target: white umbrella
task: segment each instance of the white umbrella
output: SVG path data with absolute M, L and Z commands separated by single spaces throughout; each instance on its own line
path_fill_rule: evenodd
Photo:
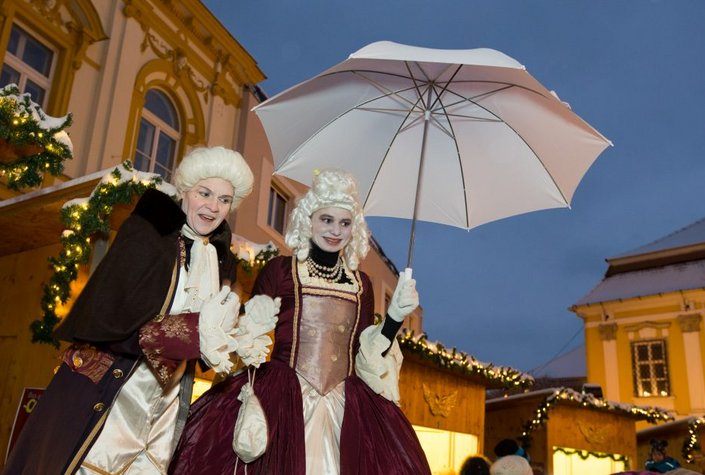
M 570 108 L 531 76 L 520 63 L 502 53 L 491 49 L 441 50 L 409 46 L 385 41 L 370 44 L 351 55 L 347 60 L 267 100 L 254 108 L 264 126 L 273 154 L 276 173 L 309 184 L 315 168 L 335 167 L 346 169 L 357 177 L 366 215 L 413 219 L 408 264 L 412 261 L 416 220 L 439 223 L 469 229 L 494 220 L 536 210 L 568 206 L 580 179 L 610 141 L 573 113 Z

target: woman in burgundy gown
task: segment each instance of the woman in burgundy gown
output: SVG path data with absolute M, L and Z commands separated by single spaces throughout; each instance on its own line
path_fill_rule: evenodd
M 247 465 L 239 459 L 232 448 L 233 427 L 241 405 L 238 395 L 248 380 L 247 373 L 240 373 L 213 387 L 194 404 L 170 469 L 175 474 L 350 474 L 423 474 L 431 472 L 413 428 L 398 407 L 398 372 L 402 359 L 395 336 L 404 318 L 419 305 L 414 280 L 401 275 L 384 321 L 374 325 L 374 298 L 369 277 L 356 268 L 369 249 L 369 234 L 358 200 L 355 181 L 350 174 L 335 170 L 325 170 L 316 175 L 312 187 L 299 201 L 292 214 L 285 241 L 293 251 L 293 257 L 276 257 L 261 270 L 252 295 L 262 294 L 282 299 L 271 360 L 257 369 L 254 390 L 266 415 L 268 440 L 264 454 Z

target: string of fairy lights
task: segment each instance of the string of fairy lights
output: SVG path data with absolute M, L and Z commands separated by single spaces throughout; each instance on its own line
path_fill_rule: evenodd
M 404 330 L 397 338 L 401 348 L 419 356 L 423 359 L 429 360 L 442 367 L 467 375 L 479 375 L 491 381 L 500 383 L 505 389 L 524 389 L 529 387 L 534 383 L 534 379 L 530 375 L 509 367 L 495 366 L 490 363 L 484 363 L 477 360 L 472 356 L 453 348 L 449 350 L 439 343 L 431 343 L 427 341 L 427 336 L 423 333 L 416 336 L 412 330 Z
M 616 403 L 597 397 L 589 393 L 582 393 L 569 388 L 557 388 L 542 402 L 536 410 L 533 418 L 524 424 L 521 436 L 522 446 L 526 449 L 531 446 L 532 432 L 546 423 L 549 417 L 548 413 L 556 404 L 564 403 L 622 414 L 652 423 L 665 422 L 674 419 L 664 410 L 657 407 L 644 407 L 627 404 Z
M 684 441 L 681 454 L 687 463 L 693 463 L 695 458 L 694 452 L 701 449 L 700 440 L 700 432 L 705 425 L 705 417 L 701 417 L 695 418 L 688 424 L 687 432 L 688 432 L 686 439 Z
M 130 204 L 135 196 L 140 196 L 149 188 L 154 188 L 162 185 L 162 179 L 159 175 L 134 172 L 130 162 L 126 161 L 102 179 L 96 187 L 88 200 L 67 203 L 61 210 L 61 220 L 66 228 L 63 232 L 60 241 L 62 248 L 58 256 L 49 258 L 53 273 L 44 287 L 41 302 L 43 317 L 31 323 L 32 342 L 51 344 L 58 347 L 58 342 L 52 334 L 60 319 L 56 314 L 57 306 L 67 303 L 70 296 L 70 284 L 77 279 L 80 265 L 88 263 L 92 250 L 91 239 L 98 235 L 107 236 L 110 231 L 109 219 L 114 207 L 120 204 Z M 125 179 L 126 175 L 131 175 L 131 179 Z
M 279 249 L 272 245 L 269 245 L 257 253 L 252 261 L 248 259 L 242 259 L 237 256 L 240 266 L 248 275 L 252 275 L 254 271 L 260 269 L 271 259 L 279 255 Z
M 7 179 L 7 186 L 14 190 L 40 185 L 46 172 L 56 177 L 62 173 L 65 160 L 72 158 L 72 145 L 64 129 L 71 125 L 72 119 L 71 113 L 59 119 L 47 116 L 38 105 L 32 101 L 29 94 L 21 94 L 16 85 L 10 84 L 0 89 L 0 142 L 3 152 L 0 162 L 0 177 Z
M 596 452 L 587 450 L 574 449 L 559 447 L 554 447 L 554 452 L 560 452 L 569 456 L 576 455 L 583 460 L 593 457 L 601 459 L 608 458 L 616 462 L 623 462 L 625 467 L 630 467 L 630 460 L 627 456 L 618 454 L 612 454 L 600 452 Z

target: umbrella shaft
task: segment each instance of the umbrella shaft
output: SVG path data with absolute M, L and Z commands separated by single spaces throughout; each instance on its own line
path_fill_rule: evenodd
M 421 189 L 422 175 L 424 163 L 428 130 L 430 115 L 430 111 L 426 109 L 424 120 L 420 160 L 419 163 L 419 169 L 417 177 L 417 183 L 414 201 L 414 208 L 411 228 L 407 262 L 407 268 L 412 268 L 414 244 L 419 203 L 419 198 Z

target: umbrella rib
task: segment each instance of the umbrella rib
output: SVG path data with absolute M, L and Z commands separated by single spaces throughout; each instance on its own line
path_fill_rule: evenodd
M 392 134 L 392 137 L 382 158 L 377 169 L 368 189 L 362 207 L 364 209 L 369 199 L 371 194 L 371 190 L 373 189 L 375 184 L 378 179 L 381 170 L 388 156 L 393 144 L 399 133 L 409 127 L 409 125 L 404 126 L 411 115 L 411 109 L 410 109 L 394 134 Z M 417 104 L 412 104 L 415 106 Z
M 463 198 L 466 228 L 470 229 L 470 212 L 468 203 L 469 199 L 468 192 L 466 188 L 465 175 L 461 160 L 461 156 L 454 130 L 452 122 L 447 112 L 446 107 L 440 95 L 438 95 L 436 102 L 440 105 L 440 109 L 442 110 L 447 122 L 449 131 L 447 131 L 438 123 L 442 130 L 447 133 L 452 140 L 456 150 L 456 155 L 461 177 L 463 194 Z M 445 86 L 441 94 L 447 90 Z M 434 116 L 434 122 L 438 122 L 436 118 Z
M 315 132 L 311 134 L 308 138 L 298 145 L 277 168 L 280 169 L 291 160 L 296 154 L 300 150 L 316 137 L 332 123 L 349 113 L 355 110 L 366 110 L 363 105 L 376 101 L 383 97 L 395 96 L 410 104 L 408 109 L 399 109 L 399 112 L 407 112 L 406 116 L 401 123 L 400 130 L 419 103 L 415 103 L 402 96 L 398 95 L 398 91 L 394 91 L 366 78 L 365 76 L 360 76 L 364 79 L 376 86 L 385 93 L 380 96 L 376 96 L 347 109 L 343 111 L 323 125 Z M 421 112 L 419 108 L 418 112 Z
M 515 87 L 516 86 L 510 85 L 509 86 L 498 90 L 482 94 L 482 95 L 471 98 L 462 98 L 464 97 L 451 89 L 447 90 L 456 96 L 461 98 L 484 110 L 493 116 L 497 118 L 497 122 L 500 122 L 513 131 L 516 136 L 520 139 L 531 152 L 535 158 L 540 164 L 554 185 L 555 189 L 559 192 L 565 204 L 569 203 L 563 191 L 550 172 L 539 155 L 523 136 L 522 134 L 517 131 L 514 127 L 490 110 L 475 101 L 477 97 L 482 97 Z M 464 101 L 459 101 L 454 104 L 458 104 Z

